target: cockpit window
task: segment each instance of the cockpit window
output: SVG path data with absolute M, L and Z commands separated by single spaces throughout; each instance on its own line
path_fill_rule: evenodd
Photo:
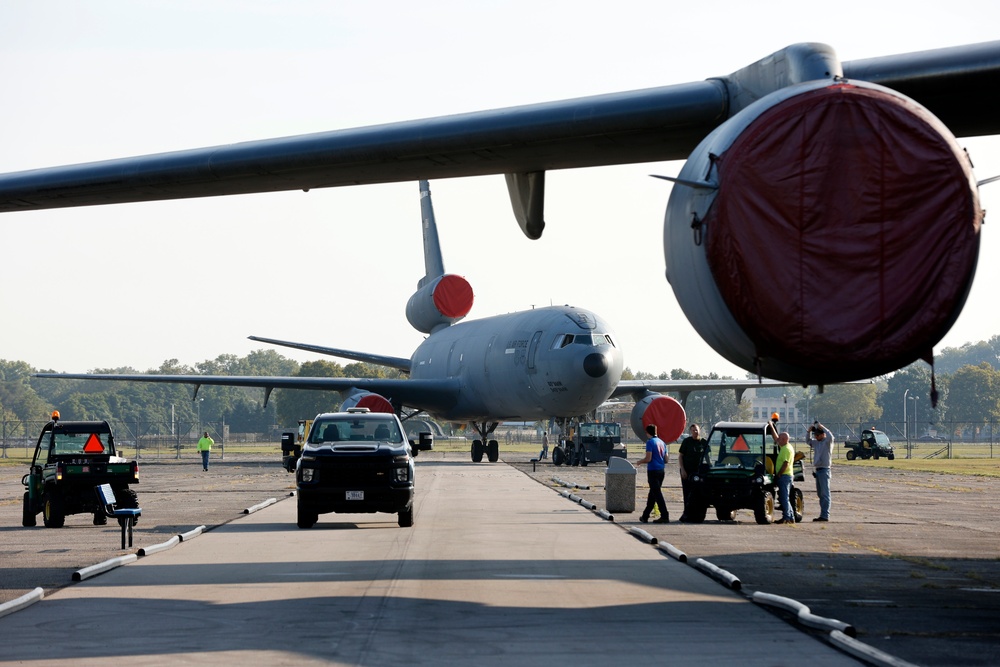
M 558 349 L 573 345 L 597 346 L 605 344 L 615 346 L 610 336 L 606 334 L 562 334 L 556 336 L 551 349 Z

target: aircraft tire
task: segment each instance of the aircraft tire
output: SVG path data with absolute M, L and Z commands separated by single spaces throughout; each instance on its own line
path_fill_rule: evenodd
M 471 448 L 471 458 L 473 462 L 478 463 L 482 462 L 483 457 L 484 453 L 484 447 L 482 441 L 477 439 L 473 441 Z
M 490 440 L 487 445 L 486 450 L 487 457 L 489 462 L 494 463 L 499 460 L 499 445 L 498 441 L 494 440 Z

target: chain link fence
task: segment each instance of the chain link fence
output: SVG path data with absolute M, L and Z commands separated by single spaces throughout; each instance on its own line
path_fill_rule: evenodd
M 197 441 L 206 430 L 215 442 L 211 457 L 224 459 L 226 451 L 244 453 L 280 454 L 280 429 L 270 433 L 231 433 L 228 426 L 220 422 L 203 422 L 200 426 L 193 422 L 149 422 L 122 420 L 109 420 L 115 435 L 116 447 L 121 457 L 143 459 L 198 458 Z M 6 420 L 0 422 L 0 458 L 31 458 L 41 431 L 49 420 L 26 421 Z

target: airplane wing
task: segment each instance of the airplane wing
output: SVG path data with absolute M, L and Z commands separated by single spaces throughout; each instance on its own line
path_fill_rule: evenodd
M 323 346 L 267 338 L 255 336 L 247 336 L 250 340 L 312 352 L 367 363 L 385 366 L 409 373 L 411 368 L 411 359 L 373 354 Z
M 528 177 L 544 170 L 685 159 L 702 138 L 738 110 L 737 100 L 755 97 L 744 84 L 722 77 L 704 81 L 530 105 L 136 157 L 0 174 L 0 212 L 292 190 L 503 173 L 509 175 L 512 200 L 519 188 L 532 197 L 540 194 Z M 844 73 L 897 89 L 930 108 L 958 137 L 1000 133 L 1000 115 L 995 113 L 1000 82 L 1000 41 L 842 63 Z M 541 234 L 541 228 L 525 228 L 532 239 Z
M 701 379 L 690 380 L 624 380 L 620 382 L 612 394 L 612 398 L 628 395 L 632 395 L 646 391 L 653 392 L 673 392 L 680 393 L 683 398 L 694 391 L 732 389 L 737 391 L 737 399 L 747 389 L 753 388 L 791 386 L 799 386 L 798 383 L 765 379 L 757 380 Z
M 460 385 L 458 381 L 449 379 L 435 380 L 309 377 L 190 375 L 118 374 L 79 374 L 37 373 L 34 377 L 47 378 L 163 383 L 186 384 L 195 385 L 195 395 L 202 385 L 218 386 L 257 387 L 265 389 L 268 397 L 273 389 L 295 389 L 333 391 L 361 390 L 379 394 L 393 402 L 433 413 L 445 411 L 453 406 L 459 397 Z

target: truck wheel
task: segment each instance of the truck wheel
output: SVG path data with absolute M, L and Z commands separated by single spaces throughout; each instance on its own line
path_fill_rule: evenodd
M 566 457 L 564 452 L 562 448 L 557 446 L 553 449 L 552 456 L 552 462 L 555 466 L 559 466 L 563 465 L 566 461 Z
M 301 529 L 307 529 L 313 527 L 318 520 L 318 513 L 306 510 L 300 504 L 297 508 L 297 526 Z
M 793 488 L 793 500 L 792 498 L 795 522 L 799 523 L 803 520 L 804 504 L 803 492 L 798 488 Z
M 32 510 L 29 495 L 29 494 L 26 490 L 23 497 L 23 503 L 22 526 L 25 527 L 33 527 L 37 525 L 36 516 Z
M 754 511 L 755 519 L 757 523 L 763 525 L 772 523 L 773 521 L 775 503 L 773 493 L 769 490 L 764 490 L 757 499 L 755 504 Z
M 852 461 L 856 459 L 857 455 L 856 451 L 853 449 L 851 449 L 846 452 L 846 456 L 847 460 Z
M 63 500 L 60 494 L 53 492 L 45 493 L 44 499 L 43 512 L 43 522 L 46 528 L 58 528 L 64 526 L 65 518 Z
M 106 525 L 108 522 L 108 518 L 102 507 L 100 508 L 94 513 L 93 521 L 93 525 Z
M 499 446 L 498 441 L 494 440 L 490 440 L 487 445 L 486 451 L 487 457 L 489 462 L 494 463 L 499 460 Z
M 398 513 L 398 523 L 399 527 L 413 527 L 413 510 L 412 505 L 410 508 L 403 510 Z
M 716 516 L 719 521 L 735 521 L 736 517 L 736 510 L 723 507 L 716 507 Z
M 482 441 L 477 439 L 473 441 L 471 448 L 471 458 L 473 462 L 478 463 L 482 461 L 484 453 L 484 447 Z

